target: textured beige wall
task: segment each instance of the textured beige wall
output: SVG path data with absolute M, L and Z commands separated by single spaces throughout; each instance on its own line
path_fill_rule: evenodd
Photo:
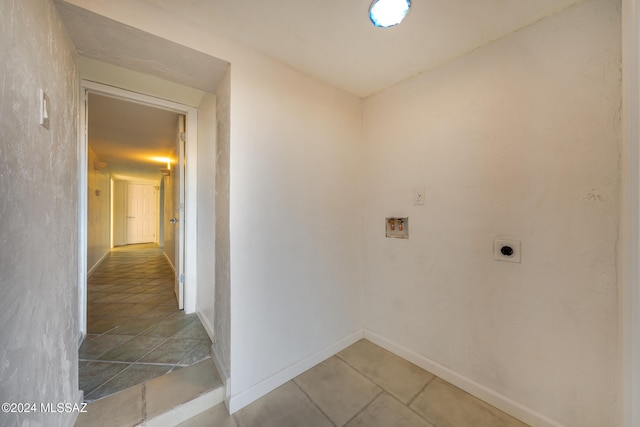
M 229 375 L 231 367 L 231 343 L 230 339 L 231 329 L 230 318 L 231 312 L 230 265 L 229 206 L 230 201 L 229 188 L 230 144 L 230 71 L 221 83 L 216 94 L 216 126 L 217 138 L 216 142 L 215 211 L 216 222 L 215 229 L 215 287 L 214 326 L 215 330 L 214 339 L 214 351 L 217 362 L 224 370 L 223 375 Z
M 77 150 L 77 93 L 78 85 L 75 52 L 52 4 L 47 0 L 9 0 L 0 2 L 0 139 L 0 287 L 0 402 L 77 403 L 81 398 L 78 388 L 78 295 Z M 50 414 L 38 412 L 17 414 L 0 413 L 0 426 L 68 426 L 73 424 L 74 414 Z M 42 87 L 50 98 L 50 130 L 39 126 L 39 91 Z

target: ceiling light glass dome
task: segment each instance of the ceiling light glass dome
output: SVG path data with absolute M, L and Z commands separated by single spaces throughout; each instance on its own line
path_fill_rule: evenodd
M 411 6 L 411 0 L 374 0 L 369 9 L 369 15 L 372 22 L 375 26 L 385 28 L 397 25 L 403 20 L 409 11 Z

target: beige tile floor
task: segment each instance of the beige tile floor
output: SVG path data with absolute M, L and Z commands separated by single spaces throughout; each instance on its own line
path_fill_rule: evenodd
M 224 405 L 217 406 L 181 424 L 180 427 L 341 427 L 527 427 L 523 423 L 427 372 L 366 340 L 361 340 L 232 415 L 228 414 Z
M 152 424 L 166 427 L 176 424 L 186 418 L 182 413 L 186 405 L 193 409 L 194 398 L 200 400 L 195 406 L 208 407 L 201 400 L 205 394 L 216 394 L 213 400 L 219 402 L 223 399 L 222 383 L 213 363 L 210 358 L 195 364 L 152 379 L 90 403 L 86 408 L 86 412 L 80 413 L 74 427 L 127 427 Z M 167 414 L 167 412 L 178 408 L 178 414 Z M 156 418 L 165 416 L 161 421 Z
M 173 271 L 161 250 L 154 244 L 121 246 L 112 251 L 88 280 L 87 335 L 79 351 L 79 374 L 80 388 L 85 392 L 85 401 L 93 401 L 165 374 L 181 367 L 191 365 L 210 357 L 211 340 L 195 314 L 186 315 L 178 308 L 173 289 Z

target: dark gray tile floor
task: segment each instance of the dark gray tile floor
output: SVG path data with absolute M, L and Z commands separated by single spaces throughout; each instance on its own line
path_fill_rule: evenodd
M 115 248 L 88 279 L 87 335 L 79 351 L 79 374 L 80 388 L 85 392 L 85 401 L 93 401 L 185 366 L 191 365 L 210 357 L 211 341 L 196 314 L 186 314 L 178 308 L 173 288 L 174 284 L 173 270 L 157 245 L 145 244 Z

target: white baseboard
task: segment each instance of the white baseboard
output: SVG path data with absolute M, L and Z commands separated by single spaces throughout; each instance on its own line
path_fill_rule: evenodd
M 174 277 L 176 273 L 176 269 L 171 260 L 167 254 L 167 253 L 163 251 L 163 254 L 166 259 L 171 267 L 174 273 Z
M 212 343 L 211 350 L 212 359 L 224 386 L 225 393 L 224 398 L 224 402 L 228 411 L 230 406 L 230 375 L 224 364 L 223 359 L 219 353 L 216 350 Z
M 305 359 L 300 361 L 262 381 L 252 387 L 237 394 L 230 396 L 228 406 L 230 414 L 234 413 L 273 390 L 318 364 L 364 337 L 361 329 Z
M 84 341 L 86 335 L 83 331 L 79 330 L 78 329 L 76 337 L 78 349 L 79 349 Z
M 196 306 L 196 313 L 202 325 L 206 331 L 211 341 L 213 342 L 214 338 L 214 334 L 213 325 L 210 324 L 208 320 L 205 316 L 201 314 L 201 310 L 199 309 L 197 305 Z
M 446 381 L 476 397 L 490 404 L 508 414 L 534 427 L 566 427 L 561 424 L 544 416 L 529 408 L 452 370 L 434 361 L 405 348 L 388 339 L 377 334 L 365 328 L 364 333 L 364 338 L 378 345 L 412 363 L 428 371 Z
M 90 277 L 106 258 L 110 253 L 110 251 L 107 251 L 107 252 L 103 254 L 101 258 L 88 270 L 87 274 L 87 278 Z

